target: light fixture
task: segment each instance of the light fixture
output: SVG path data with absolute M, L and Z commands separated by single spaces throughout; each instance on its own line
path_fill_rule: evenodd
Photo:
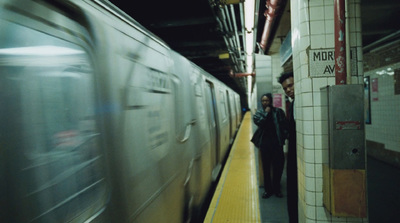
M 392 68 L 390 67 L 382 70 L 380 70 L 376 71 L 375 73 L 381 76 L 383 75 L 387 75 L 392 76 L 394 75 L 394 72 Z
M 245 51 L 246 53 L 246 72 L 248 73 L 252 73 L 253 71 L 253 62 L 254 38 L 254 34 L 253 29 L 254 31 L 255 15 L 255 1 L 253 0 L 245 0 L 244 5 L 244 11 L 245 27 L 246 33 L 245 31 L 246 47 Z

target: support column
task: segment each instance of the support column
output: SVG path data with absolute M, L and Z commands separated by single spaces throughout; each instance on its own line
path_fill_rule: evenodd
M 298 185 L 299 191 L 299 222 L 335 222 L 339 221 L 354 222 L 368 222 L 368 219 L 334 217 L 323 207 L 323 160 L 322 156 L 323 152 L 328 150 L 328 143 L 322 140 L 322 135 L 327 134 L 322 127 L 326 121 L 321 119 L 320 87 L 336 84 L 335 71 L 335 61 L 334 57 L 335 43 L 334 0 L 291 0 L 291 22 L 293 67 L 295 84 L 295 101 L 297 136 Z M 348 7 L 347 17 L 349 28 L 349 45 L 352 58 L 349 66 L 352 84 L 363 84 L 362 55 L 361 30 L 360 0 L 348 0 Z M 346 76 L 343 81 L 346 83 Z

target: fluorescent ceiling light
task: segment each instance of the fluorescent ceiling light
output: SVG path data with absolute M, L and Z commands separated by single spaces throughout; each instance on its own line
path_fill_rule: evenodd
M 244 7 L 245 27 L 247 31 L 252 31 L 254 26 L 255 12 L 255 1 L 253 0 L 245 0 L 244 5 Z
M 253 66 L 254 36 L 254 32 L 253 32 L 255 20 L 255 1 L 253 0 L 245 0 L 244 4 L 244 8 L 245 28 L 246 29 L 245 36 L 246 44 L 245 48 L 246 56 L 246 72 L 249 73 L 253 72 Z

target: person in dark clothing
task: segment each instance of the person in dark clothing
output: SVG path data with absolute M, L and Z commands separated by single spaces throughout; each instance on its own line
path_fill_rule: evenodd
M 295 118 L 294 101 L 295 97 L 294 90 L 294 83 L 293 72 L 284 73 L 279 77 L 278 82 L 281 84 L 285 94 L 293 100 L 291 104 L 288 112 L 289 126 L 289 136 L 288 140 L 289 142 L 288 146 L 287 165 L 287 201 L 289 220 L 290 223 L 298 223 L 298 187 L 297 166 L 296 143 L 296 127 Z
M 278 197 L 283 197 L 280 187 L 280 182 L 284 167 L 284 162 L 285 160 L 283 150 L 283 146 L 287 137 L 287 123 L 283 109 L 273 107 L 272 95 L 269 93 L 261 96 L 262 109 L 259 109 L 253 117 L 253 121 L 258 127 L 251 141 L 260 149 L 264 176 L 264 187 L 265 191 L 262 197 L 264 198 L 268 198 L 274 194 Z M 272 177 L 271 174 L 271 169 L 272 171 Z

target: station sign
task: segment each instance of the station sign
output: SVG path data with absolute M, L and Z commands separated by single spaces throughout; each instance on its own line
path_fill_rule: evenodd
M 321 49 L 309 50 L 309 71 L 311 77 L 335 77 L 335 65 L 334 48 L 330 48 L 328 49 Z M 350 53 L 351 75 L 356 76 L 358 72 L 357 65 L 357 53 L 356 48 L 351 48 Z

